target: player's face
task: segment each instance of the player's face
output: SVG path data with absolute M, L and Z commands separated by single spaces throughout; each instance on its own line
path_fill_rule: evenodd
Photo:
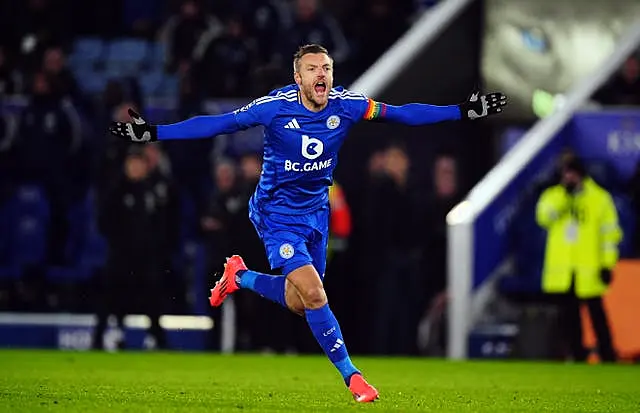
M 300 60 L 298 70 L 294 75 L 296 82 L 300 88 L 303 98 L 317 109 L 324 108 L 328 101 L 329 93 L 333 85 L 333 66 L 331 58 L 322 52 L 317 54 L 306 54 Z

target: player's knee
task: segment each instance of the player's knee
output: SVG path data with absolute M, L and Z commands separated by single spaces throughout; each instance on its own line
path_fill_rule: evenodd
M 290 311 L 299 316 L 304 316 L 305 314 L 305 310 L 304 305 L 301 305 L 297 306 L 289 306 Z
M 290 281 L 287 281 L 285 285 L 285 300 L 288 308 L 294 313 L 303 317 L 304 313 L 305 307 L 303 303 L 302 298 L 297 290 Z
M 327 303 L 327 297 L 324 288 L 321 286 L 313 286 L 304 289 L 300 291 L 305 307 L 309 309 L 314 309 L 319 308 L 323 306 Z

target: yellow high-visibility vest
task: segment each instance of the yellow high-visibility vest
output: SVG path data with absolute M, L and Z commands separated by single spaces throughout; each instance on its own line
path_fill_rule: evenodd
M 606 292 L 607 287 L 600 278 L 600 273 L 603 268 L 612 269 L 618 260 L 618 245 L 622 238 L 622 232 L 619 226 L 617 212 L 610 194 L 591 179 L 585 178 L 582 190 L 574 196 L 570 196 L 562 186 L 556 185 L 544 191 L 537 204 L 536 213 L 537 223 L 548 231 L 542 282 L 542 290 L 547 293 L 567 293 L 575 274 L 575 291 L 577 296 L 584 299 L 601 296 Z

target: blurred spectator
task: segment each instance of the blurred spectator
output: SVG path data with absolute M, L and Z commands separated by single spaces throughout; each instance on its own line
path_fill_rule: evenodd
M 17 137 L 17 122 L 14 116 L 8 114 L 0 107 L 0 176 L 4 177 L 0 181 L 0 205 L 11 195 L 16 177 L 17 160 L 14 152 L 14 144 Z
M 542 281 L 542 288 L 545 293 L 554 295 L 558 302 L 560 313 L 560 329 L 569 347 L 569 352 L 575 361 L 585 361 L 588 354 L 583 345 L 580 305 L 583 301 L 587 304 L 598 343 L 599 356 L 602 361 L 610 362 L 616 359 L 607 318 L 602 300 L 611 282 L 612 270 L 618 259 L 618 247 L 621 237 L 616 208 L 609 193 L 597 184 L 587 175 L 585 165 L 576 157 L 566 160 L 562 168 L 561 182 L 543 192 L 537 204 L 536 220 L 548 233 Z
M 262 245 L 257 251 L 255 247 L 257 236 L 248 219 L 248 201 L 251 194 L 243 184 L 242 176 L 238 176 L 238 171 L 235 164 L 230 161 L 221 161 L 216 165 L 215 176 L 217 192 L 201 220 L 201 225 L 208 242 L 209 272 L 213 273 L 220 269 L 225 258 L 241 251 L 246 262 L 261 264 L 265 260 Z M 261 327 L 260 322 L 264 319 L 261 312 L 255 310 L 257 301 L 253 296 L 242 291 L 238 291 L 239 295 L 234 297 L 237 318 L 236 327 L 236 335 L 239 349 L 244 351 L 255 350 Z M 219 348 L 219 331 L 214 337 L 213 349 Z M 214 319 L 220 319 L 220 310 L 212 309 Z M 260 269 L 264 270 L 264 265 L 260 265 Z
M 12 31 L 14 46 L 20 56 L 20 65 L 29 71 L 37 70 L 43 54 L 46 49 L 55 45 L 65 45 L 70 38 L 71 22 L 70 4 L 66 2 L 56 2 L 52 0 L 29 0 L 22 2 L 15 2 L 13 8 L 10 19 L 7 23 L 12 27 Z
M 122 173 L 122 166 L 129 150 L 129 143 L 124 141 L 104 132 L 103 144 L 99 145 L 98 165 L 96 175 L 95 184 L 97 188 L 99 197 L 111 191 L 113 184 L 118 181 Z M 118 122 L 127 122 L 131 119 L 128 113 L 128 109 L 131 108 L 137 111 L 137 106 L 131 102 L 124 102 L 115 106 L 111 114 L 111 120 Z
M 241 156 L 240 163 L 240 168 L 243 181 L 246 187 L 246 190 L 252 194 L 259 181 L 262 171 L 262 160 L 260 154 L 254 153 L 249 153 Z
M 151 175 L 156 175 L 160 178 L 169 180 L 172 175 L 170 162 L 158 143 L 153 144 L 146 144 L 143 148 L 144 154 L 149 164 Z
M 65 56 L 63 50 L 59 47 L 53 47 L 46 50 L 44 54 L 42 71 L 48 76 L 55 94 L 62 97 L 79 98 L 79 91 L 75 79 L 73 75 L 66 65 Z
M 350 48 L 341 28 L 335 19 L 320 8 L 320 0 L 295 0 L 295 16 L 293 22 L 292 29 L 283 37 L 284 47 L 282 51 L 284 62 L 288 63 L 298 47 L 303 44 L 316 43 L 324 45 L 330 52 L 336 64 L 339 65 L 345 62 L 349 56 Z
M 444 313 L 446 308 L 447 298 L 447 264 L 448 249 L 446 215 L 463 199 L 458 178 L 457 161 L 452 155 L 442 154 L 436 158 L 434 165 L 434 192 L 428 201 L 426 210 L 424 214 L 426 224 L 424 228 L 425 240 L 423 254 L 425 261 L 424 271 L 426 275 L 425 302 L 427 306 L 421 325 L 421 349 L 431 355 L 443 356 L 446 349 L 446 321 Z
M 347 202 L 343 188 L 335 181 L 329 188 L 329 200 L 331 213 L 330 218 L 329 251 L 327 261 L 330 261 L 333 252 L 342 252 L 347 249 L 348 241 L 352 228 L 352 224 L 351 211 Z
M 632 55 L 627 58 L 620 71 L 614 75 L 613 79 L 597 92 L 594 98 L 601 103 L 607 105 L 624 105 L 635 106 L 640 105 L 640 63 L 638 56 Z
M 22 93 L 23 84 L 23 74 L 14 68 L 6 51 L 6 48 L 0 45 L 0 97 Z
M 232 162 L 224 160 L 217 163 L 214 172 L 214 179 L 217 192 L 212 198 L 206 207 L 200 219 L 201 234 L 207 250 L 207 274 L 213 274 L 218 273 L 225 258 L 229 253 L 231 247 L 227 236 L 229 229 L 230 220 L 229 215 L 238 211 L 241 201 L 237 189 L 237 174 L 235 166 Z M 211 348 L 216 351 L 221 349 L 221 328 L 212 329 Z M 222 315 L 220 307 L 210 309 L 215 324 L 221 326 Z
M 165 297 L 171 296 L 174 311 L 183 311 L 186 304 L 186 287 L 183 281 L 182 275 L 174 265 L 174 259 L 179 251 L 181 225 L 180 194 L 176 181 L 172 177 L 170 161 L 158 143 L 144 145 L 143 153 L 149 167 L 149 184 L 156 198 L 157 217 L 158 225 L 166 229 L 164 237 L 158 241 L 156 245 L 159 265 L 163 282 L 162 286 L 166 289 L 163 293 Z
M 110 122 L 114 120 L 113 118 L 117 107 L 127 100 L 124 87 L 121 82 L 112 79 L 107 82 L 104 91 L 103 89 L 101 99 L 98 105 L 98 109 L 96 115 L 98 124 L 102 127 L 103 130 L 107 128 Z M 139 108 L 139 104 L 130 101 L 129 103 Z M 100 153 L 102 153 L 102 148 L 97 148 Z
M 255 270 L 257 271 L 268 273 L 270 269 L 262 243 L 259 239 L 251 221 L 247 219 L 249 214 L 248 207 L 248 203 L 258 184 L 261 175 L 262 167 L 262 162 L 260 154 L 248 153 L 241 156 L 239 164 L 240 177 L 238 182 L 239 186 L 239 192 L 242 197 L 241 207 L 238 213 L 236 224 L 234 226 L 236 233 L 231 237 L 232 247 L 232 251 L 243 251 L 243 257 L 246 264 L 259 269 Z
M 160 31 L 160 39 L 165 45 L 167 53 L 166 60 L 167 66 L 170 71 L 178 71 L 181 73 L 188 71 L 197 48 L 202 44 L 208 43 L 213 39 L 220 35 L 222 31 L 222 25 L 217 18 L 209 14 L 203 7 L 201 1 L 193 0 L 183 0 L 180 9 L 180 13 L 170 18 Z
M 242 20 L 239 15 L 232 15 L 227 20 L 224 33 L 217 38 L 202 42 L 199 46 L 200 55 L 196 55 L 195 63 L 197 72 L 198 83 L 204 88 L 206 97 L 211 98 L 249 97 L 252 89 L 250 82 L 252 69 L 257 59 L 257 50 L 255 42 L 248 36 Z
M 98 311 L 99 321 L 95 331 L 94 347 L 102 348 L 102 338 L 109 314 L 115 314 L 121 329 L 124 315 L 134 311 L 140 311 L 150 317 L 151 327 L 149 331 L 157 347 L 166 348 L 165 334 L 160 326 L 159 319 L 166 304 L 166 281 L 167 257 L 171 257 L 178 239 L 176 198 L 171 185 L 158 174 L 154 175 L 154 171 L 141 146 L 134 145 L 130 148 L 123 167 L 124 171 L 100 207 L 100 230 L 108 241 L 109 254 L 102 291 L 103 301 Z
M 246 323 L 252 331 L 252 348 L 255 350 L 285 352 L 296 351 L 292 336 L 294 316 L 273 303 L 262 299 L 254 294 L 248 294 L 243 298 L 245 302 L 245 315 Z M 239 166 L 241 174 L 241 191 L 245 200 L 239 213 L 236 226 L 235 245 L 236 251 L 241 251 L 245 262 L 257 271 L 268 274 L 272 272 L 267 259 L 263 245 L 258 236 L 252 223 L 248 219 L 248 203 L 260 179 L 262 168 L 262 160 L 260 154 L 248 153 L 241 156 Z M 303 332 L 308 336 L 308 331 Z
M 285 35 L 292 25 L 291 13 L 289 3 L 282 0 L 252 0 L 251 5 L 248 9 L 248 18 L 251 35 L 257 42 L 259 57 L 262 63 L 266 63 L 270 62 L 277 51 L 276 46 L 281 38 Z
M 191 198 L 200 210 L 209 200 L 209 193 L 213 187 L 211 155 L 216 139 L 198 139 L 197 140 L 167 141 L 162 143 L 171 161 L 173 176 L 180 184 L 183 194 Z M 178 110 L 177 115 L 179 119 L 185 119 L 196 116 L 209 114 L 203 110 L 197 82 L 190 72 L 189 74 L 181 78 Z
M 421 242 L 422 235 L 418 219 L 422 215 L 419 210 L 420 204 L 416 189 L 412 184 L 409 173 L 410 161 L 407 153 L 403 145 L 393 144 L 385 151 L 383 173 L 374 178 L 367 204 L 367 226 L 372 232 L 369 237 L 374 243 L 368 257 L 375 257 L 377 270 L 372 275 L 372 280 L 375 284 L 375 312 L 376 328 L 374 344 L 374 351 L 378 354 L 415 354 L 416 335 L 423 287 L 422 275 L 420 270 Z
M 222 17 L 227 18 L 234 15 L 241 16 L 247 33 L 257 42 L 260 64 L 270 63 L 277 51 L 277 46 L 283 37 L 291 27 L 292 19 L 292 5 L 290 0 L 218 0 L 214 2 L 213 9 L 215 14 Z
M 66 234 L 66 211 L 80 187 L 69 178 L 75 170 L 75 165 L 71 162 L 82 146 L 82 130 L 78 113 L 72 104 L 55 93 L 45 74 L 37 73 L 34 77 L 32 94 L 29 104 L 21 113 L 18 125 L 18 138 L 15 142 L 16 160 L 19 166 L 19 179 L 23 182 L 35 183 L 44 187 L 50 203 L 52 220 L 52 226 L 50 230 L 50 251 L 52 263 L 61 263 L 63 259 Z
M 228 230 L 229 219 L 228 214 L 236 212 L 239 208 L 240 199 L 238 198 L 237 175 L 235 165 L 229 161 L 221 161 L 216 165 L 215 172 L 215 177 L 216 193 L 207 207 L 200 221 L 203 234 L 207 239 L 209 246 L 209 251 L 216 252 L 209 254 L 209 267 L 212 272 L 218 266 L 220 262 L 224 262 L 224 258 L 230 251 L 229 238 L 225 235 Z
M 116 80 L 112 79 L 107 82 L 107 83 L 102 96 L 102 103 L 107 111 L 111 115 L 113 110 L 119 105 L 123 103 L 126 99 L 126 95 L 124 87 L 122 83 Z

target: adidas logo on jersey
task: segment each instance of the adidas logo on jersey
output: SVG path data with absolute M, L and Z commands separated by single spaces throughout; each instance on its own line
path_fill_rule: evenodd
M 285 126 L 286 129 L 300 129 L 300 127 L 296 119 L 294 117 L 292 120 L 288 122 Z

